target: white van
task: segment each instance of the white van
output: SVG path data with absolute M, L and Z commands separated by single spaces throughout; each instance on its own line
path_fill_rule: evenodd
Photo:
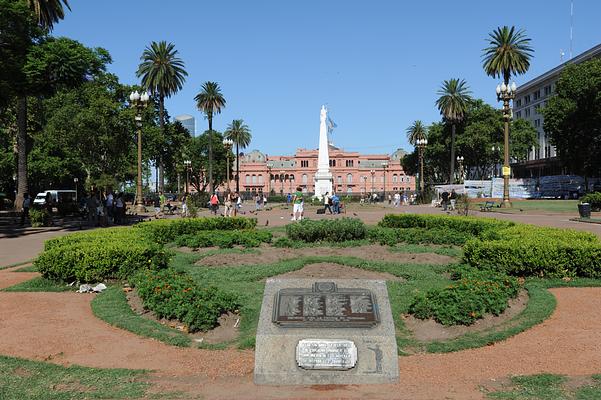
M 70 203 L 77 203 L 77 192 L 74 190 L 47 190 L 37 194 L 33 202 L 34 206 L 46 206 L 46 198 L 49 192 L 51 194 L 53 204 Z

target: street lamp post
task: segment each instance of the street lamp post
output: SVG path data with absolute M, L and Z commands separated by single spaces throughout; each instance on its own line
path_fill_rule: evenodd
M 230 151 L 233 145 L 233 140 L 229 139 L 223 139 L 223 144 L 225 148 L 226 152 L 227 163 L 226 166 L 226 172 L 227 190 L 229 193 L 230 189 L 230 175 L 229 171 L 230 161 Z
M 463 167 L 464 157 L 462 156 L 457 156 L 457 159 L 456 157 L 459 167 L 459 182 L 460 184 L 463 183 L 463 178 L 464 174 Z
M 136 201 L 136 212 L 140 213 L 145 211 L 142 198 L 142 124 L 142 120 L 141 111 L 147 106 L 150 97 L 148 93 L 144 92 L 141 94 L 136 91 L 130 94 L 130 106 L 136 110 L 136 114 L 135 118 L 137 131 L 138 158 L 137 163 L 137 178 Z
M 509 123 L 512 116 L 512 111 L 509 102 L 515 98 L 515 92 L 517 88 L 515 82 L 509 84 L 504 82 L 496 87 L 497 100 L 503 102 L 504 134 L 504 164 L 502 170 L 504 180 L 503 199 L 500 207 L 510 208 L 511 204 L 509 194 L 509 180 L 510 176 L 509 155 Z
M 184 162 L 183 162 L 186 169 L 186 174 L 185 193 L 188 194 L 189 192 L 189 174 L 191 167 L 191 161 L 189 160 L 184 160 Z
M 284 175 L 285 171 L 283 170 L 281 170 L 280 173 L 281 190 L 281 194 L 283 197 L 284 189 Z
M 420 177 L 419 186 L 420 192 L 424 192 L 424 154 L 425 148 L 428 142 L 426 138 L 422 138 L 424 139 L 417 139 L 417 145 L 418 147 L 420 171 L 419 173 Z
M 78 179 L 77 177 L 73 177 L 75 178 L 73 179 L 76 193 L 75 199 L 77 203 L 78 200 Z
M 371 171 L 370 169 L 371 179 L 371 198 L 373 199 L 375 175 L 376 172 L 373 168 Z
M 386 170 L 389 164 L 388 165 L 388 161 L 384 161 L 382 164 L 383 170 L 383 176 L 384 180 L 383 189 L 383 199 L 385 202 L 386 198 L 386 183 L 387 185 L 386 176 Z

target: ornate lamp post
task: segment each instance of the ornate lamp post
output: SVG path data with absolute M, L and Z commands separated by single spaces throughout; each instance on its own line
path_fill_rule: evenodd
M 423 139 L 417 139 L 417 143 L 416 143 L 418 147 L 420 171 L 419 174 L 420 178 L 419 185 L 420 192 L 424 192 L 424 152 L 428 142 L 426 138 L 421 138 Z
M 142 196 L 142 122 L 141 112 L 148 104 L 150 97 L 148 93 L 144 92 L 141 94 L 136 91 L 130 94 L 130 106 L 136 110 L 136 115 L 135 117 L 137 132 L 138 158 L 137 163 L 137 179 L 136 202 L 136 212 L 140 213 L 145 211 Z
M 383 170 L 383 176 L 384 180 L 383 189 L 383 200 L 386 201 L 386 183 L 387 185 L 386 177 L 386 170 L 389 164 L 388 165 L 388 161 L 384 161 L 382 164 Z
M 370 169 L 371 179 L 371 191 L 372 197 L 373 199 L 374 188 L 375 174 L 376 172 L 373 168 L 371 171 Z
M 77 177 L 73 177 L 75 178 L 73 179 L 76 193 L 76 194 L 75 198 L 77 202 L 78 200 L 78 179 Z
M 227 160 L 226 167 L 226 172 L 227 190 L 229 193 L 230 189 L 230 174 L 229 170 L 230 162 L 230 151 L 233 145 L 233 140 L 229 139 L 223 139 L 223 141 L 222 142 L 226 151 L 226 156 Z M 237 170 L 237 174 L 239 173 Z
M 464 157 L 462 156 L 457 156 L 456 160 L 457 160 L 459 167 L 459 183 L 463 183 L 463 175 L 464 177 L 463 165 Z
M 281 189 L 281 194 L 283 197 L 284 189 L 284 175 L 285 171 L 283 170 L 280 171 L 280 175 Z
M 512 116 L 512 111 L 509 102 L 515 98 L 515 92 L 517 87 L 514 81 L 511 85 L 503 83 L 497 86 L 496 91 L 498 100 L 503 102 L 504 134 L 504 164 L 502 170 L 504 180 L 503 199 L 500 207 L 510 208 L 511 204 L 509 194 L 509 180 L 510 176 L 509 155 L 509 123 Z
M 191 161 L 189 160 L 184 160 L 183 163 L 185 167 L 186 171 L 186 175 L 185 192 L 186 194 L 189 193 L 189 173 L 191 169 Z

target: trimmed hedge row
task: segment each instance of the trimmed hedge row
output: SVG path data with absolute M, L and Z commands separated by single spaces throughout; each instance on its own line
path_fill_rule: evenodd
M 185 324 L 190 332 L 209 330 L 217 326 L 219 316 L 229 311 L 234 311 L 239 308 L 238 300 L 234 296 L 214 287 L 200 287 L 188 274 L 176 271 L 170 268 L 161 271 L 141 270 L 131 278 L 130 282 L 136 289 L 143 302 L 145 308 L 154 312 L 158 318 L 175 319 Z
M 478 237 L 485 234 L 490 234 L 496 230 L 509 227 L 514 226 L 515 222 L 483 218 L 450 216 L 428 215 L 406 214 L 388 214 L 378 224 L 378 226 L 388 228 L 411 228 L 434 229 L 452 230 Z
M 235 230 L 231 231 L 201 231 L 195 234 L 187 234 L 180 236 L 175 239 L 175 243 L 179 246 L 186 246 L 192 248 L 199 248 L 216 246 L 222 248 L 230 248 L 236 245 L 241 245 L 245 247 L 258 247 L 262 243 L 270 243 L 272 239 L 272 233 L 268 231 L 254 230 Z
M 473 237 L 466 233 L 458 231 L 439 228 L 426 229 L 420 228 L 394 228 L 374 227 L 368 229 L 367 237 L 372 242 L 392 246 L 402 242 L 412 244 L 446 244 L 459 246 L 464 244 Z
M 188 218 L 173 220 L 157 220 L 141 223 L 133 227 L 138 231 L 155 242 L 163 244 L 171 242 L 181 235 L 190 234 L 194 234 L 200 231 L 229 230 L 235 230 L 252 229 L 256 227 L 257 222 L 256 218 L 233 217 L 231 218 L 216 218 L 203 217 L 199 218 Z
M 367 233 L 367 229 L 365 225 L 361 220 L 354 218 L 348 218 L 344 218 L 329 220 L 303 220 L 299 222 L 286 225 L 286 232 L 288 237 L 293 240 L 300 240 L 306 242 L 316 242 L 323 241 L 334 242 L 365 239 Z
M 170 255 L 162 246 L 144 241 L 126 240 L 117 240 L 113 241 L 85 241 L 53 247 L 43 252 L 33 263 L 44 278 L 67 282 L 73 281 L 86 282 L 96 282 L 112 278 L 125 279 L 140 268 L 147 268 L 158 269 L 167 267 Z
M 417 318 L 424 319 L 434 318 L 438 322 L 444 325 L 470 325 L 487 314 L 499 315 L 507 308 L 509 299 L 517 297 L 520 287 L 518 280 L 503 274 L 499 274 L 488 271 L 480 271 L 463 268 L 455 271 L 454 275 L 455 283 L 441 289 L 432 289 L 425 293 L 418 293 L 408 311 Z
M 67 245 L 71 245 L 80 243 L 99 242 L 117 242 L 121 241 L 144 242 L 153 243 L 150 239 L 142 235 L 138 232 L 126 227 L 117 227 L 113 228 L 108 228 L 76 233 L 58 237 L 47 240 L 44 245 L 44 250 L 48 250 Z

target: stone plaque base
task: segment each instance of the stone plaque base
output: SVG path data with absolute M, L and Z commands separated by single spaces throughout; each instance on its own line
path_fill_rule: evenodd
M 396 383 L 399 378 L 398 359 L 395 332 L 385 281 L 330 279 L 321 280 L 309 279 L 268 279 L 266 283 L 256 339 L 254 378 L 256 384 L 277 385 L 354 384 Z M 335 282 L 339 288 L 368 289 L 376 296 L 380 321 L 376 326 L 356 328 L 350 327 L 341 328 L 333 327 L 321 328 L 283 327 L 272 322 L 275 295 L 280 289 L 303 288 L 310 290 L 315 282 Z M 296 358 L 298 342 L 308 339 L 352 341 L 356 347 L 357 355 L 355 366 L 347 370 L 305 369 L 299 366 Z

